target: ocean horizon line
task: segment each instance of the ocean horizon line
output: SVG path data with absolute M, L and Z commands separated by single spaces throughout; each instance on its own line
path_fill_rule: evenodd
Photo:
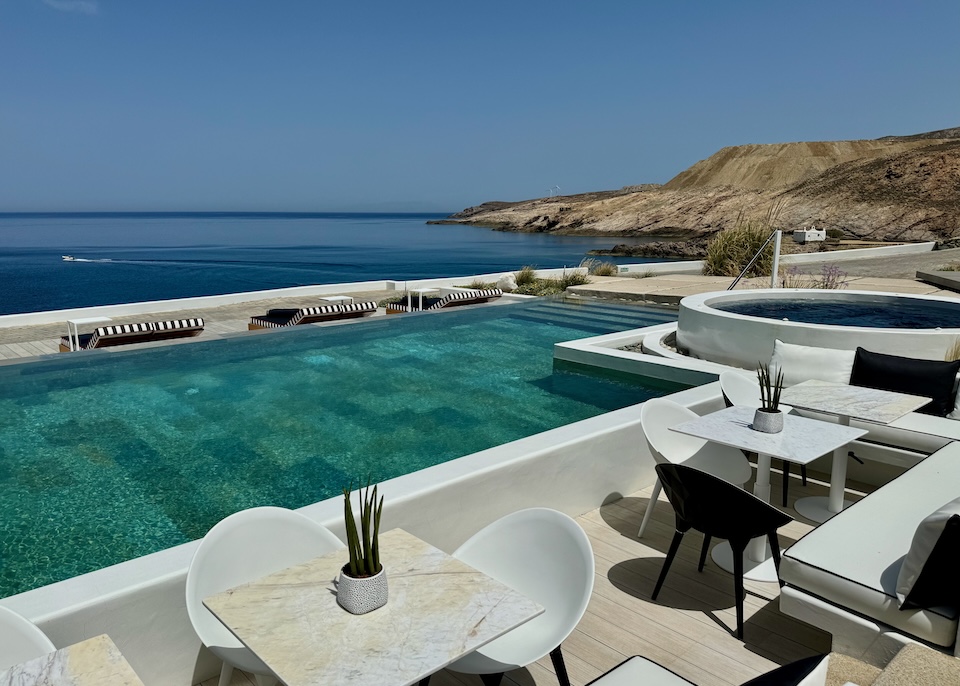
M 400 211 L 396 212 L 378 211 L 323 211 L 313 212 L 291 211 L 42 211 L 8 212 L 0 211 L 0 218 L 68 217 L 168 217 L 172 218 L 183 217 L 260 217 L 264 218 L 277 217 L 327 218 L 364 216 L 368 217 L 427 216 L 448 216 L 454 212 L 420 211 Z

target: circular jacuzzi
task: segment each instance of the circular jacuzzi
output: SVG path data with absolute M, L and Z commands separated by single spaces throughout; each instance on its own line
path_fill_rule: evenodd
M 767 362 L 771 357 L 775 340 L 802 345 L 852 350 L 859 346 L 873 351 L 919 358 L 941 360 L 960 334 L 960 300 L 934 296 L 891 294 L 867 291 L 847 291 L 804 289 L 766 289 L 715 292 L 686 297 L 680 303 L 677 337 L 678 348 L 695 357 L 745 368 L 755 368 L 758 362 Z

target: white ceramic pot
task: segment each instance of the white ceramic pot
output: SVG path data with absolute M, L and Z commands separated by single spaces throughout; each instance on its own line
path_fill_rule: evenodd
M 358 615 L 367 613 L 386 605 L 388 598 L 388 588 L 385 568 L 381 566 L 380 572 L 374 576 L 358 578 L 351 577 L 342 569 L 337 582 L 337 603 L 349 612 Z
M 757 409 L 755 413 L 753 424 L 753 429 L 760 432 L 769 433 L 778 433 L 782 431 L 784 422 L 782 411 L 778 410 L 772 412 L 761 409 Z

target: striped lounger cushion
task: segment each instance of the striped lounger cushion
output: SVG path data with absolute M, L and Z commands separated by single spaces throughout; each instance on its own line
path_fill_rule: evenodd
M 298 310 L 286 320 L 275 319 L 276 315 L 271 316 L 272 311 L 265 316 L 256 316 L 251 318 L 251 323 L 264 328 L 281 328 L 298 324 L 305 318 L 320 315 L 331 314 L 340 311 L 340 305 L 327 305 L 325 306 L 319 306 L 303 308 Z
M 96 348 L 100 340 L 104 340 L 122 337 L 126 337 L 138 334 L 144 334 L 155 330 L 154 323 L 135 323 L 100 327 L 95 330 L 94 334 L 84 349 L 91 349 Z
M 152 323 L 156 331 L 168 331 L 190 329 L 200 329 L 204 328 L 204 320 L 201 318 L 193 318 L 189 319 L 173 320 Z
M 416 310 L 416 307 L 407 304 L 406 299 L 400 301 L 389 303 L 385 306 L 386 311 L 394 313 L 399 312 L 411 312 Z
M 460 301 L 487 300 L 491 298 L 502 296 L 502 289 L 484 289 L 482 290 L 476 290 L 455 292 L 449 294 L 436 303 L 429 307 L 430 310 L 443 308 L 451 303 Z
M 353 303 L 341 305 L 345 313 L 363 312 L 375 312 L 377 308 L 377 303 L 373 301 L 366 301 L 368 302 Z
M 301 308 L 293 318 L 289 321 L 287 325 L 296 325 L 306 318 L 320 316 L 337 314 L 342 312 L 342 305 L 325 305 L 320 306 Z

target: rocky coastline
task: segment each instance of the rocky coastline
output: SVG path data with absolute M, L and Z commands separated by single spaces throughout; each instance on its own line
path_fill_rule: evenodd
M 745 221 L 764 221 L 773 208 L 777 208 L 776 225 L 787 232 L 802 228 L 832 229 L 847 239 L 875 242 L 946 241 L 960 237 L 960 128 L 916 135 L 872 140 L 737 146 L 726 148 L 687 169 L 666 184 L 643 184 L 614 190 L 511 202 L 488 202 L 464 210 L 432 224 L 466 224 L 504 231 L 644 239 L 640 246 L 622 242 L 597 255 L 701 258 L 711 236 Z

